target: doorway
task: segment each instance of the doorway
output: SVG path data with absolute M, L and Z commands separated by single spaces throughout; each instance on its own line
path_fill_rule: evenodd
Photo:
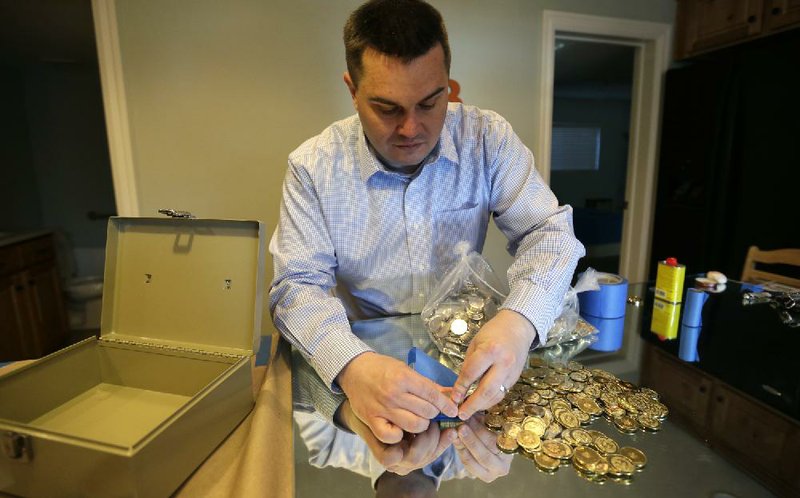
M 586 247 L 586 255 L 579 263 L 577 271 L 582 272 L 588 267 L 608 273 L 619 273 L 623 218 L 626 202 L 625 192 L 627 176 L 631 102 L 636 44 L 608 42 L 603 38 L 573 35 L 559 32 L 556 36 L 555 52 L 550 177 L 550 186 L 562 204 L 572 205 L 575 235 Z
M 554 171 L 552 165 L 554 112 L 557 47 L 561 50 L 571 43 L 577 48 L 592 49 L 595 58 L 601 48 L 616 53 L 616 46 L 631 47 L 633 52 L 627 149 L 627 156 L 623 196 L 603 194 L 589 200 L 582 198 L 580 204 L 608 215 L 604 229 L 598 234 L 595 246 L 617 257 L 616 272 L 633 283 L 646 281 L 649 273 L 660 117 L 662 84 L 670 59 L 671 25 L 666 24 L 544 10 L 542 36 L 542 70 L 540 74 L 539 129 L 537 143 L 539 171 L 548 183 L 562 173 Z M 635 372 L 640 362 L 640 340 L 637 333 L 625 334 L 621 350 L 613 353 L 594 353 L 580 358 L 586 363 L 602 364 L 603 368 L 617 374 Z M 615 223 L 621 235 L 617 251 L 614 244 L 604 244 Z M 578 132 L 586 139 L 601 126 L 572 126 L 590 129 Z M 638 311 L 634 309 L 625 316 L 637 324 Z M 628 65 L 627 49 L 621 49 L 621 59 Z M 565 188 L 557 177 L 554 191 Z M 603 142 L 596 139 L 595 159 Z M 614 215 L 614 210 L 621 211 L 621 228 L 618 214 Z M 596 167 L 591 159 L 586 167 Z M 596 44 L 590 48 L 581 43 Z
M 3 131 L 0 138 L 0 232 L 18 234 L 51 230 L 55 236 L 62 290 L 76 288 L 80 279 L 81 291 L 90 285 L 95 289 L 103 274 L 107 219 L 116 212 L 91 4 L 90 0 L 40 0 L 32 1 L 0 0 L 0 125 Z M 92 316 L 92 322 L 72 323 L 75 340 L 96 332 L 97 317 Z M 64 296 L 69 311 L 72 303 Z

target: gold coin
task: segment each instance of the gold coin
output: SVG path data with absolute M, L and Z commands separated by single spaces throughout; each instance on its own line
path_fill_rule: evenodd
M 593 443 L 593 439 L 591 435 L 585 430 L 578 428 L 580 429 L 573 429 L 571 432 L 572 437 L 576 442 L 577 444 L 585 446 L 591 445 Z
M 572 456 L 572 447 L 561 440 L 557 439 L 553 439 L 551 440 L 546 440 L 542 442 L 542 451 L 546 454 L 554 458 L 557 458 L 561 460 L 569 460 Z
M 506 422 L 502 427 L 503 434 L 507 435 L 513 438 L 517 438 L 518 434 L 523 431 L 521 423 L 515 422 Z
M 580 426 L 580 422 L 574 413 L 570 410 L 564 410 L 554 414 L 559 424 L 566 428 L 577 428 Z
M 533 455 L 534 461 L 539 468 L 546 471 L 552 472 L 558 469 L 560 465 L 560 459 L 552 457 L 542 452 L 540 452 Z
M 560 436 L 561 439 L 568 444 L 574 447 L 578 446 L 578 444 L 573 437 L 572 434 L 573 429 L 566 428 L 568 429 L 562 429 Z
M 548 425 L 547 429 L 544 434 L 543 439 L 553 439 L 559 436 L 562 432 L 562 428 L 557 422 L 553 422 Z
M 538 417 L 533 417 L 529 416 L 524 419 L 522 423 L 522 428 L 533 433 L 539 437 L 542 437 L 545 433 L 547 426 L 544 420 Z
M 604 435 L 596 438 L 592 443 L 595 448 L 601 452 L 605 454 L 612 454 L 617 452 L 619 448 L 618 444 L 612 439 Z
M 624 433 L 636 433 L 639 429 L 639 425 L 636 420 L 629 416 L 625 415 L 613 419 L 614 424 L 618 430 Z
M 504 412 L 504 416 L 506 421 L 517 422 L 521 422 L 525 418 L 525 414 L 524 407 L 520 406 L 508 406 Z
M 536 357 L 532 357 L 529 361 L 529 366 L 534 368 L 547 366 L 547 362 L 541 358 Z
M 583 394 L 584 394 L 593 398 L 599 398 L 601 394 L 601 392 L 599 388 L 595 385 L 591 384 L 586 386 L 583 390 Z
M 577 382 L 586 382 L 589 378 L 588 374 L 584 372 L 580 371 L 574 371 L 569 374 L 569 378 L 574 381 Z
M 543 407 L 533 404 L 535 405 L 525 405 L 525 412 L 527 416 L 532 416 L 541 418 L 545 418 L 545 410 Z
M 571 410 L 571 406 L 568 402 L 561 398 L 557 398 L 550 401 L 550 408 L 555 414 L 557 410 L 562 409 L 567 410 Z
M 578 421 L 580 425 L 585 425 L 589 424 L 591 420 L 591 416 L 582 411 L 576 409 L 572 410 L 572 411 L 574 415 Z
M 513 438 L 505 434 L 500 434 L 497 438 L 496 446 L 503 452 L 510 454 L 516 452 L 518 448 L 518 444 L 515 437 Z
M 644 430 L 652 432 L 656 432 L 660 430 L 661 426 L 661 422 L 656 418 L 652 416 L 645 414 L 640 414 L 636 420 L 639 424 Z
M 590 482 L 598 484 L 604 484 L 607 479 L 605 476 L 590 473 L 573 466 L 577 475 L 582 478 Z
M 592 441 L 596 440 L 597 438 L 601 436 L 606 437 L 606 436 L 603 432 L 595 430 L 587 429 L 584 431 L 587 432 L 592 439 Z
M 535 392 L 538 392 L 542 399 L 549 400 L 554 398 L 555 397 L 555 393 L 550 389 L 540 389 Z
M 638 390 L 642 393 L 642 394 L 653 400 L 657 401 L 659 400 L 659 396 L 657 392 L 649 388 L 643 387 Z
M 568 369 L 573 371 L 582 370 L 584 369 L 584 366 L 578 362 L 574 361 L 571 361 L 567 363 L 567 367 Z
M 536 391 L 532 391 L 524 395 L 522 399 L 525 403 L 534 405 L 539 403 L 542 399 L 540 394 Z
M 609 465 L 607 459 L 602 459 L 591 466 L 590 471 L 594 472 L 597 475 L 601 476 L 607 474 L 609 469 Z
M 505 421 L 502 415 L 496 414 L 488 414 L 485 418 L 484 423 L 487 428 L 494 430 L 501 430 Z
M 574 449 L 573 462 L 586 470 L 591 471 L 590 465 L 592 465 L 604 458 L 595 450 L 586 446 L 579 446 Z
M 628 458 L 634 465 L 637 469 L 641 469 L 645 467 L 647 463 L 647 459 L 645 454 L 640 450 L 636 448 L 630 447 L 623 447 L 618 450 L 618 453 Z
M 607 456 L 609 467 L 608 474 L 621 477 L 628 477 L 632 475 L 635 470 L 635 466 L 629 458 L 619 454 L 612 454 Z
M 541 439 L 537 435 L 530 431 L 524 430 L 517 435 L 516 440 L 520 447 L 529 453 L 533 453 L 537 452 L 541 450 L 542 443 Z

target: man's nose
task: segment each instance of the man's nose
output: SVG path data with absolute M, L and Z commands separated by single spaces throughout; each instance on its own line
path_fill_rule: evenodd
M 413 110 L 403 115 L 397 129 L 398 134 L 405 137 L 414 137 L 420 132 L 421 123 L 418 114 Z

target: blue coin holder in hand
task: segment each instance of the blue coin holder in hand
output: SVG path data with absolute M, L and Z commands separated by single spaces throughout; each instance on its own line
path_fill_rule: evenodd
M 414 347 L 409 350 L 407 358 L 407 363 L 413 370 L 436 383 L 442 386 L 448 387 L 452 387 L 457 379 L 457 374 L 426 354 L 420 349 Z M 459 421 L 460 419 L 456 417 L 449 417 L 441 413 L 431 420 L 438 421 Z

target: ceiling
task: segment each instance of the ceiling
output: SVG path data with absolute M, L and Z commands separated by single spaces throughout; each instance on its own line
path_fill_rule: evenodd
M 90 0 L 0 0 L 0 63 L 31 63 L 42 62 L 96 64 L 97 60 L 92 13 Z

